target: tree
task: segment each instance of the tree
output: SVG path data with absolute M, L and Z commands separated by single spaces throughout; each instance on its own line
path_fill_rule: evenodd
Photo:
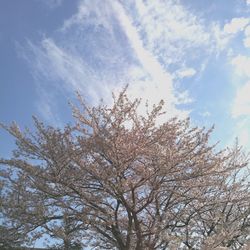
M 172 118 L 159 125 L 158 120 L 162 113 L 163 101 L 156 105 L 144 117 L 138 114 L 139 100 L 130 101 L 124 89 L 110 108 L 102 104 L 96 107 L 89 107 L 79 95 L 80 108 L 73 106 L 74 125 L 68 125 L 62 130 L 44 124 L 34 117 L 36 133 L 27 130 L 23 133 L 15 123 L 10 126 L 1 125 L 16 139 L 17 148 L 10 159 L 1 159 L 4 188 L 1 197 L 1 214 L 12 223 L 12 229 L 20 230 L 25 235 L 36 238 L 45 233 L 64 240 L 64 248 L 68 250 L 72 241 L 98 249 L 142 250 L 165 249 L 214 249 L 218 247 L 225 247 L 231 249 L 240 249 L 248 244 L 250 223 L 249 218 L 249 172 L 247 171 L 248 157 L 236 143 L 235 148 L 219 151 L 208 142 L 212 129 L 207 130 L 191 126 L 189 119 L 181 120 Z

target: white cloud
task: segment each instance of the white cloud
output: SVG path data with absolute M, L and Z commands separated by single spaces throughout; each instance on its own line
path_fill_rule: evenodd
M 80 56 L 76 56 L 58 45 L 50 38 L 45 38 L 37 45 L 29 41 L 28 41 L 26 50 L 23 52 L 24 48 L 19 48 L 19 51 L 29 64 L 36 82 L 38 97 L 36 104 L 37 110 L 44 119 L 52 124 L 59 126 L 62 124 L 59 113 L 60 109 L 57 105 L 57 97 L 61 95 L 65 96 L 65 102 L 71 99 L 75 96 L 75 90 L 80 92 L 93 103 L 99 102 L 100 98 L 106 98 L 108 95 L 109 99 L 111 95 L 112 82 L 103 81 L 100 75 L 97 75 L 91 67 Z
M 213 36 L 215 40 L 215 46 L 217 50 L 217 51 L 221 51 L 225 49 L 229 41 L 229 35 L 225 36 L 225 34 L 218 23 L 213 23 L 211 30 L 213 34 Z
M 232 111 L 232 117 L 236 118 L 237 117 L 244 115 L 250 115 L 250 82 L 248 82 L 245 84 L 237 90 L 235 98 L 233 102 Z
M 250 81 L 248 81 L 248 82 L 241 86 L 236 90 L 236 94 L 232 105 L 232 117 L 235 118 L 245 115 L 250 115 Z M 233 58 L 232 58 L 231 62 L 232 64 L 235 68 L 236 73 L 249 79 L 250 77 L 250 69 L 249 71 L 250 65 L 250 58 L 246 56 L 240 55 L 237 56 Z
M 213 23 L 207 24 L 202 18 L 197 16 L 178 1 L 168 0 L 164 1 L 158 0 L 153 1 L 147 0 L 130 0 L 121 2 L 109 0 L 103 2 L 100 9 L 100 2 L 96 0 L 91 1 L 83 0 L 79 2 L 78 11 L 59 28 L 57 35 L 42 39 L 40 43 L 29 42 L 28 47 L 31 55 L 27 59 L 40 82 L 47 82 L 44 86 L 53 92 L 52 88 L 72 94 L 76 90 L 81 90 L 90 101 L 97 102 L 100 98 L 109 99 L 111 89 L 115 91 L 125 84 L 130 82 L 129 93 L 135 97 L 142 97 L 152 103 L 158 103 L 161 98 L 165 101 L 169 116 L 178 115 L 183 117 L 187 115 L 188 111 L 179 110 L 175 105 L 188 103 L 192 101 L 190 94 L 187 90 L 180 92 L 173 80 L 193 76 L 201 71 L 205 60 L 217 49 L 225 49 L 229 37 L 238 30 L 242 30 L 247 21 L 243 18 L 235 18 L 222 30 L 218 24 Z M 231 62 L 239 66 L 238 58 Z M 170 71 L 170 67 L 178 70 Z M 187 64 L 191 67 L 183 67 Z M 196 66 L 192 65 L 195 60 Z
M 244 149 L 248 151 L 250 150 L 250 131 L 249 129 L 250 125 L 250 121 L 249 117 L 240 117 L 242 118 L 238 119 L 235 125 L 234 132 L 234 138 L 238 138 L 239 145 L 243 146 Z
M 52 39 L 47 38 L 42 40 L 40 46 L 34 44 L 30 42 L 28 43 L 30 51 L 33 55 L 31 65 L 37 78 L 44 78 L 48 81 L 55 82 L 60 82 L 61 84 L 56 86 L 57 89 L 66 90 L 70 92 L 78 91 L 82 92 L 86 91 L 95 102 L 96 99 L 95 92 L 92 91 L 92 88 L 95 88 L 97 83 L 100 83 L 99 89 L 102 90 L 104 86 L 101 80 L 96 75 L 90 67 L 79 57 L 73 55 L 69 52 L 64 49 L 59 47 Z M 31 58 L 27 58 L 28 60 Z
M 151 104 L 158 103 L 162 98 L 166 104 L 165 108 L 168 112 L 168 116 L 176 116 L 185 117 L 189 111 L 183 111 L 176 108 L 176 104 L 187 103 L 191 101 L 188 91 L 180 92 L 174 87 L 172 76 L 166 69 L 164 64 L 160 63 L 155 52 L 145 45 L 145 40 L 134 24 L 134 19 L 129 16 L 127 10 L 123 5 L 116 1 L 107 1 L 103 4 L 101 10 L 98 1 L 81 1 L 79 5 L 78 12 L 69 19 L 64 22 L 63 27 L 59 29 L 60 35 L 59 39 L 55 37 L 43 38 L 40 43 L 36 44 L 32 42 L 28 42 L 28 49 L 26 52 L 26 58 L 29 62 L 35 76 L 44 88 L 52 92 L 55 89 L 64 93 L 68 93 L 72 94 L 75 90 L 80 90 L 87 97 L 89 101 L 96 102 L 101 98 L 110 99 L 110 94 L 111 90 L 115 91 L 125 84 L 130 82 L 129 94 L 134 97 L 141 97 L 146 100 Z M 189 39 L 193 39 L 189 32 L 198 32 L 201 26 L 191 23 L 195 22 L 194 16 L 192 21 L 186 25 L 184 20 L 179 17 L 179 21 L 173 21 L 170 31 L 176 30 L 176 39 L 185 40 L 185 36 L 181 32 L 181 28 L 189 29 L 186 40 L 193 44 Z M 181 73 L 182 77 L 187 77 L 195 74 L 195 69 L 187 68 Z M 43 104 L 47 101 L 46 109 L 47 117 L 51 117 L 54 111 L 49 111 L 50 102 L 48 98 L 44 98 Z M 166 25 L 166 20 L 158 25 Z M 179 6 L 176 13 L 180 10 L 185 11 Z M 168 50 L 168 45 L 166 44 L 165 52 Z M 171 16 L 175 19 L 175 14 Z M 203 39 L 197 43 L 202 43 Z M 119 29 L 119 35 L 116 33 Z M 183 14 L 187 15 L 187 11 Z
M 208 50 L 210 38 L 210 34 L 205 31 L 205 27 L 200 19 L 175 1 L 170 0 L 166 1 L 161 1 L 157 0 L 153 1 L 147 1 L 137 0 L 135 2 L 136 10 L 130 13 L 143 40 L 143 43 L 146 48 L 157 56 L 166 65 L 177 63 L 182 63 L 188 59 L 186 58 L 192 59 L 199 54 L 198 49 Z M 193 52 L 195 47 L 196 49 L 197 54 Z M 186 56 L 190 54 L 190 56 Z
M 239 138 L 239 144 L 244 146 L 245 147 L 249 147 L 249 141 L 250 137 L 248 128 L 243 128 L 245 129 L 241 129 L 239 133 L 238 140 Z
M 239 31 L 243 31 L 245 27 L 249 24 L 250 20 L 249 18 L 241 17 L 239 18 L 233 18 L 229 23 L 225 24 L 224 28 L 224 32 L 230 34 L 235 34 L 239 32 Z
M 236 119 L 237 117 L 235 127 L 234 137 L 238 137 L 239 143 L 241 145 L 247 150 L 250 150 L 250 130 L 249 132 L 250 122 L 249 118 L 250 116 L 250 69 L 250 57 L 242 55 L 237 55 L 231 59 L 231 64 L 235 67 L 235 71 L 238 75 L 247 79 L 247 82 L 237 88 L 236 91 L 235 96 L 232 103 L 231 110 L 231 116 Z M 248 45 L 248 39 L 245 37 L 244 42 L 245 47 L 249 46 Z M 249 25 L 245 30 L 245 35 L 249 35 Z
M 250 5 L 250 0 L 246 0 L 246 4 L 249 5 Z
M 248 48 L 250 47 L 250 25 L 249 25 L 245 28 L 245 32 L 243 33 L 245 33 L 245 37 L 243 41 L 245 47 Z
M 244 44 L 244 45 L 246 48 L 250 48 L 250 36 L 248 37 L 243 40 Z
M 39 95 L 38 99 L 36 101 L 35 105 L 40 115 L 48 122 L 52 125 L 63 128 L 64 126 L 59 114 L 60 114 L 57 106 L 55 101 L 56 97 L 55 93 L 46 91 L 45 90 L 43 87 L 38 85 L 37 88 Z
M 176 74 L 177 77 L 182 79 L 183 78 L 187 77 L 191 77 L 195 75 L 197 73 L 195 69 L 193 68 L 184 68 L 182 69 L 177 71 Z
M 248 25 L 245 29 L 244 34 L 245 32 L 245 36 L 250 36 L 250 25 Z
M 245 56 L 241 55 L 239 55 L 237 56 L 233 58 L 232 57 L 231 63 L 235 68 L 236 71 L 239 75 L 244 76 L 250 77 L 250 57 Z
M 203 111 L 205 112 L 200 112 L 200 114 L 199 112 L 200 116 L 207 118 L 205 117 L 210 117 L 211 115 L 212 114 L 208 111 Z
M 135 97 L 143 97 L 143 100 L 147 100 L 149 104 L 153 104 L 158 103 L 162 98 L 165 102 L 165 107 L 167 111 L 167 115 L 171 117 L 172 116 L 187 117 L 188 111 L 179 110 L 174 106 L 179 103 L 186 103 L 190 101 L 190 99 L 187 92 L 180 93 L 176 93 L 173 84 L 172 76 L 165 70 L 154 55 L 144 47 L 143 42 L 136 28 L 132 23 L 129 17 L 126 13 L 122 5 L 117 2 L 112 2 L 112 6 L 121 25 L 125 33 L 128 38 L 131 45 L 138 59 L 143 67 L 144 75 L 149 75 L 150 77 L 143 81 L 138 81 L 138 79 L 130 86 L 129 90 L 129 94 Z
M 243 32 L 245 28 L 246 28 L 250 21 L 250 18 L 241 17 L 239 18 L 233 18 L 221 28 L 221 24 L 217 22 L 213 22 L 211 26 L 211 34 L 214 40 L 215 49 L 218 50 L 215 52 L 219 53 L 224 50 L 230 50 L 232 49 L 228 47 L 230 41 L 232 41 L 232 39 L 236 37 L 236 36 L 239 32 Z M 246 29 L 245 32 L 246 34 Z
M 95 0 L 91 1 L 81 0 L 79 3 L 77 13 L 68 19 L 64 21 L 64 23 L 60 30 L 63 31 L 68 31 L 74 26 L 76 26 L 79 30 L 79 32 L 81 32 L 83 27 L 87 24 L 93 24 L 96 26 L 102 26 L 110 32 L 113 28 L 112 23 L 113 14 L 111 9 L 110 6 L 110 2 L 108 1 L 103 1 L 100 7 L 100 2 L 99 2 Z
M 236 36 L 237 32 L 236 33 L 232 33 L 228 32 L 227 33 L 227 29 L 229 29 L 230 23 L 225 25 L 223 28 L 222 26 L 221 28 L 221 24 L 217 22 L 214 22 L 211 27 L 211 31 L 214 41 L 214 45 L 216 52 L 217 56 L 221 51 L 230 50 L 232 49 L 228 46 L 230 41 Z M 228 27 L 228 28 L 226 28 L 226 32 L 225 29 L 225 27 Z

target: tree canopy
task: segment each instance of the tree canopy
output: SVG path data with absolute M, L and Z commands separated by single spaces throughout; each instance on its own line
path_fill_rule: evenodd
M 140 100 L 129 100 L 124 89 L 114 101 L 112 108 L 101 104 L 95 107 L 89 107 L 79 95 L 80 107 L 73 106 L 74 124 L 61 129 L 47 126 L 36 118 L 34 120 L 36 131 L 32 132 L 28 129 L 22 132 L 15 123 L 1 126 L 16 138 L 16 147 L 10 159 L 0 158 L 1 170 L 1 219 L 5 233 L 1 234 L 0 242 L 9 241 L 17 237 L 22 242 L 35 240 L 45 234 L 62 240 L 64 249 L 87 246 L 94 249 L 140 250 L 167 249 L 220 249 L 224 247 L 230 249 L 249 249 L 250 218 L 248 157 L 237 144 L 232 148 L 218 151 L 214 145 L 210 145 L 209 140 L 212 130 L 190 126 L 190 119 L 181 120 L 173 118 L 159 124 L 158 119 L 162 114 L 163 101 L 156 105 L 143 116 L 138 111 Z

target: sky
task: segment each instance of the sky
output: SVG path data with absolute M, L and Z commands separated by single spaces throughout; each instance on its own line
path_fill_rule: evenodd
M 71 110 L 67 102 L 75 100 L 75 92 L 79 91 L 92 106 L 98 104 L 101 98 L 108 104 L 112 103 L 111 92 L 118 93 L 125 85 L 129 83 L 128 94 L 131 98 L 142 98 L 142 102 L 148 101 L 150 105 L 159 103 L 163 99 L 167 113 L 165 119 L 175 116 L 182 118 L 190 117 L 193 125 L 209 127 L 215 125 L 212 141 L 220 141 L 221 147 L 231 146 L 236 137 L 246 150 L 250 150 L 250 0 L 121 0 L 0 0 L 0 123 L 9 124 L 14 121 L 22 127 L 32 127 L 32 115 L 36 115 L 47 124 L 60 127 L 72 121 Z M 0 157 L 9 157 L 14 146 L 13 139 L 4 131 L 0 129 Z
M 128 94 L 132 98 L 138 97 L 152 105 L 164 99 L 167 114 L 164 120 L 177 115 L 181 119 L 190 116 L 193 125 L 209 127 L 215 125 L 213 140 L 220 141 L 220 145 L 224 147 L 232 144 L 236 137 L 246 149 L 250 149 L 250 49 L 250 0 L 244 0 L 144 0 L 104 0 L 76 0 L 72 1 L 62 0 L 1 0 L 0 6 L 0 123 L 9 124 L 13 121 L 17 122 L 21 128 L 32 127 L 32 115 L 36 115 L 47 124 L 60 127 L 72 121 L 71 110 L 67 102 L 75 100 L 75 92 L 79 91 L 90 104 L 97 105 L 101 98 L 108 104 L 112 102 L 111 93 L 118 93 L 125 85 L 129 84 Z M 8 134 L 0 129 L 0 155 L 9 156 L 14 146 L 13 141 Z

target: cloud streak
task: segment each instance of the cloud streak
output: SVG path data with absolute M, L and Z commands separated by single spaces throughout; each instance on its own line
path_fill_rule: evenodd
M 174 81 L 180 81 L 185 78 L 195 77 L 204 65 L 204 61 L 201 57 L 207 57 L 215 51 L 217 41 L 213 32 L 213 26 L 206 27 L 203 20 L 194 15 L 178 2 L 170 0 L 164 1 L 143 1 L 139 0 L 133 1 L 129 0 L 122 3 L 118 1 L 104 1 L 101 9 L 99 1 L 87 1 L 81 0 L 79 4 L 77 13 L 63 23 L 53 35 L 42 37 L 40 42 L 28 41 L 24 49 L 24 55 L 32 70 L 33 75 L 38 82 L 39 88 L 43 88 L 43 92 L 53 93 L 58 91 L 71 98 L 76 90 L 81 92 L 91 103 L 97 103 L 99 99 L 110 100 L 110 91 L 116 92 L 123 86 L 130 82 L 129 93 L 132 97 L 142 98 L 152 104 L 157 103 L 162 99 L 165 101 L 169 116 L 175 116 L 186 117 L 190 111 L 184 106 L 193 102 L 187 87 L 180 89 L 180 83 Z M 41 97 L 43 103 L 47 102 L 47 113 L 52 115 L 54 107 L 49 110 L 51 100 L 55 97 L 51 94 L 46 97 Z
M 157 60 L 149 51 L 144 48 L 143 43 L 136 28 L 132 24 L 123 7 L 117 2 L 113 2 L 112 6 L 125 33 L 128 38 L 131 45 L 145 73 L 149 75 L 150 79 L 143 83 L 146 86 L 141 86 L 143 91 L 136 91 L 137 87 L 131 86 L 130 92 L 133 96 L 138 97 L 141 95 L 145 99 L 149 101 L 151 105 L 157 103 L 162 98 L 166 103 L 166 107 L 171 115 L 178 115 L 180 112 L 174 107 L 177 101 L 175 96 L 174 91 L 173 83 L 171 75 L 167 72 Z
M 232 114 L 233 118 L 238 117 L 244 115 L 250 115 L 250 100 L 249 96 L 250 90 L 250 82 L 248 82 L 245 84 L 237 90 L 235 98 L 233 103 Z
M 249 24 L 250 20 L 249 18 L 241 17 L 239 18 L 233 18 L 230 22 L 225 24 L 223 31 L 228 34 L 235 34 L 239 32 L 244 30 L 245 27 Z
M 236 73 L 240 75 L 241 76 L 245 76 L 250 77 L 250 69 L 249 71 L 250 65 L 250 58 L 246 56 L 242 55 L 238 55 L 234 57 L 233 57 L 231 61 L 231 63 L 235 68 Z
M 179 64 L 187 61 L 187 57 L 189 61 L 190 61 L 199 55 L 200 49 L 204 51 L 207 49 L 211 39 L 211 35 L 205 30 L 202 20 L 188 11 L 181 5 L 174 1 L 161 1 L 157 0 L 153 1 L 145 1 L 139 0 L 135 2 L 135 11 L 131 14 L 143 39 L 146 48 L 150 51 L 161 61 L 167 66 L 171 64 Z M 193 53 L 196 48 L 197 54 Z

